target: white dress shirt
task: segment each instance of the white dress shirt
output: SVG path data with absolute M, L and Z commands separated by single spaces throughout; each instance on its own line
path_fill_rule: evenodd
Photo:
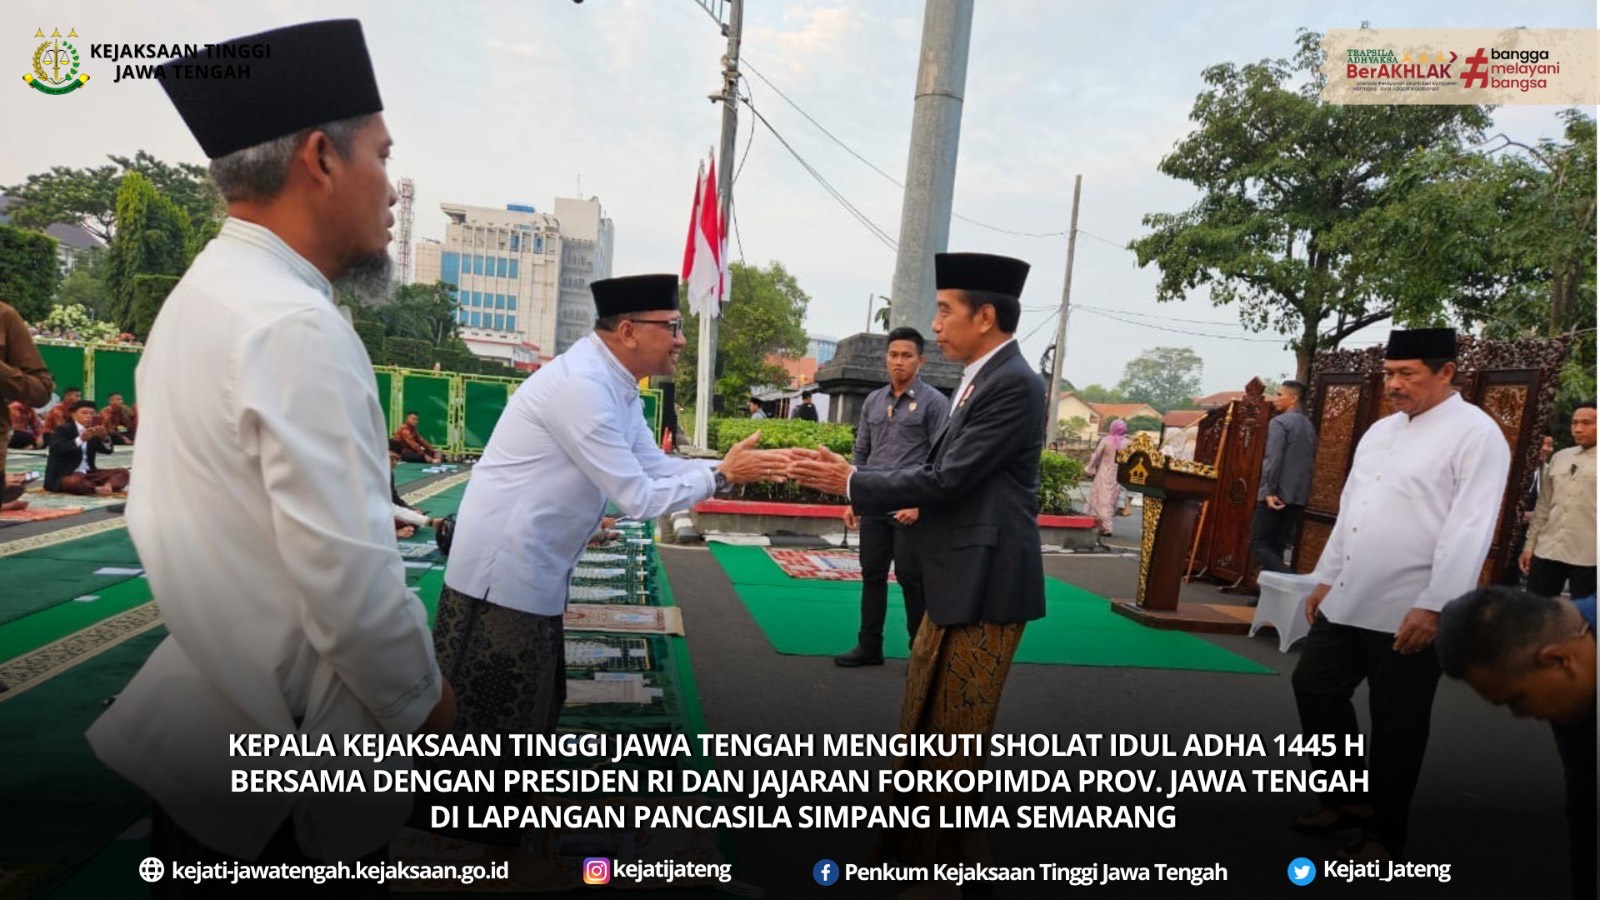
M 135 374 L 141 410 L 139 483 L 126 508 L 128 527 L 169 634 L 86 736 L 101 760 L 148 792 L 187 832 L 222 853 L 253 859 L 292 811 L 301 848 L 315 857 L 349 859 L 382 846 L 408 817 L 412 798 L 405 794 L 232 793 L 231 769 L 358 769 L 409 769 L 409 756 L 392 757 L 380 764 L 344 757 L 229 758 L 230 734 L 303 732 L 314 744 L 321 735 L 415 732 L 443 690 L 423 606 L 407 588 L 394 534 L 384 425 L 368 356 L 355 332 L 336 310 L 327 279 L 268 229 L 230 218 L 168 296 Z
M 445 580 L 455 591 L 508 608 L 552 617 L 565 611 L 570 574 L 602 519 L 607 497 L 631 518 L 648 519 L 691 506 L 715 493 L 714 460 L 683 460 L 668 456 L 656 445 L 644 418 L 637 380 L 621 365 L 597 335 L 592 334 L 530 376 L 512 395 L 477 463 L 460 508 Z
M 1510 450 L 1498 425 L 1483 411 L 1455 394 L 1415 418 L 1399 412 L 1375 422 L 1360 440 L 1341 496 L 1339 515 L 1313 574 L 1318 583 L 1333 586 L 1319 609 L 1331 622 L 1387 633 L 1396 632 L 1410 608 L 1438 611 L 1449 601 L 1477 586 L 1498 519 L 1510 465 Z
M 80 423 L 75 423 L 78 431 L 78 435 L 75 439 L 75 444 L 82 452 L 80 462 L 75 470 L 75 474 L 87 474 L 89 470 L 89 458 L 87 442 L 82 435 L 87 429 Z
M 1015 343 L 1016 339 L 1012 337 L 1003 342 L 981 357 L 964 367 L 960 383 L 952 401 L 952 416 L 956 407 L 961 405 L 966 398 L 966 391 L 986 364 L 1001 350 L 1009 344 Z

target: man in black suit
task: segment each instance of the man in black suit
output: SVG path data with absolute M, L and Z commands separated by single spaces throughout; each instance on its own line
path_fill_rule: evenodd
M 992 728 L 1005 679 L 1026 622 L 1044 616 L 1044 584 L 1037 523 L 1040 457 L 1045 427 L 1046 385 L 1022 357 L 1014 338 L 1028 264 L 1005 257 L 966 253 L 936 255 L 937 311 L 932 326 L 945 357 L 965 364 L 948 423 L 923 464 L 890 469 L 854 469 L 845 459 L 823 448 L 791 465 L 790 476 L 809 487 L 847 496 L 859 515 L 884 515 L 901 508 L 920 507 L 918 543 L 923 569 L 926 615 L 914 642 L 899 730 L 909 733 L 988 733 Z M 946 828 L 886 834 L 877 854 L 910 865 L 991 861 L 981 832 Z M 975 769 L 984 765 L 980 754 L 939 759 L 941 769 Z M 961 795 L 946 795 L 932 802 L 961 802 Z
M 1316 432 L 1301 407 L 1305 387 L 1301 382 L 1290 380 L 1282 382 L 1273 403 L 1278 413 L 1270 420 L 1258 492 L 1258 502 L 1253 515 L 1250 549 L 1263 571 L 1288 572 L 1283 558 L 1284 551 L 1299 523 L 1309 496 L 1316 445 Z
M 55 430 L 49 438 L 44 490 L 81 495 L 105 495 L 125 490 L 129 480 L 129 470 L 125 468 L 100 469 L 96 464 L 96 456 L 114 451 L 107 429 L 97 423 L 98 415 L 94 401 L 80 400 L 71 409 L 70 420 Z

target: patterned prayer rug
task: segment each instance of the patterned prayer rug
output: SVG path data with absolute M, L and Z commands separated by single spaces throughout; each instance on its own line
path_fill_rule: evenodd
M 861 567 L 858 553 L 853 550 L 829 549 L 814 549 L 766 548 L 767 555 L 791 578 L 837 581 L 861 581 Z M 896 582 L 892 569 L 889 578 L 891 583 Z

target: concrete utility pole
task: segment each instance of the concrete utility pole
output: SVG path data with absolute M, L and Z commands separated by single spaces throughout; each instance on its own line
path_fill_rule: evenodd
M 743 0 L 731 0 L 728 5 L 729 21 L 721 27 L 727 39 L 727 50 L 722 59 L 723 89 L 721 95 L 712 95 L 711 100 L 723 102 L 718 181 L 719 216 L 725 230 L 729 228 L 733 178 L 739 78 L 738 63 L 742 31 Z M 699 330 L 695 429 L 694 442 L 698 448 L 708 448 L 708 422 L 713 412 L 718 320 L 718 314 L 702 315 Z M 700 0 L 702 7 L 716 18 L 706 0 Z
M 935 307 L 934 255 L 947 249 L 974 0 L 927 0 L 914 105 L 913 123 L 895 271 L 892 286 L 891 327 L 910 326 L 925 332 L 933 319 Z
M 1056 390 L 1060 382 L 1066 343 L 1067 329 L 1070 310 L 1070 295 L 1081 190 L 1082 177 L 1080 173 L 1075 178 L 1075 183 L 1070 225 L 1068 236 L 1066 267 L 1056 340 L 1052 363 L 1052 373 L 1048 391 L 1046 446 L 1054 441 L 1058 435 L 1057 411 L 1059 407 Z

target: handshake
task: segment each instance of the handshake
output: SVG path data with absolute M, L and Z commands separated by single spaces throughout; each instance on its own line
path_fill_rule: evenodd
M 777 482 L 794 481 L 806 487 L 837 495 L 846 495 L 848 480 L 855 468 L 840 455 L 820 446 L 816 449 L 798 448 L 763 450 L 755 448 L 761 434 L 758 430 L 731 447 L 717 468 L 730 484 L 742 484 L 759 481 Z

